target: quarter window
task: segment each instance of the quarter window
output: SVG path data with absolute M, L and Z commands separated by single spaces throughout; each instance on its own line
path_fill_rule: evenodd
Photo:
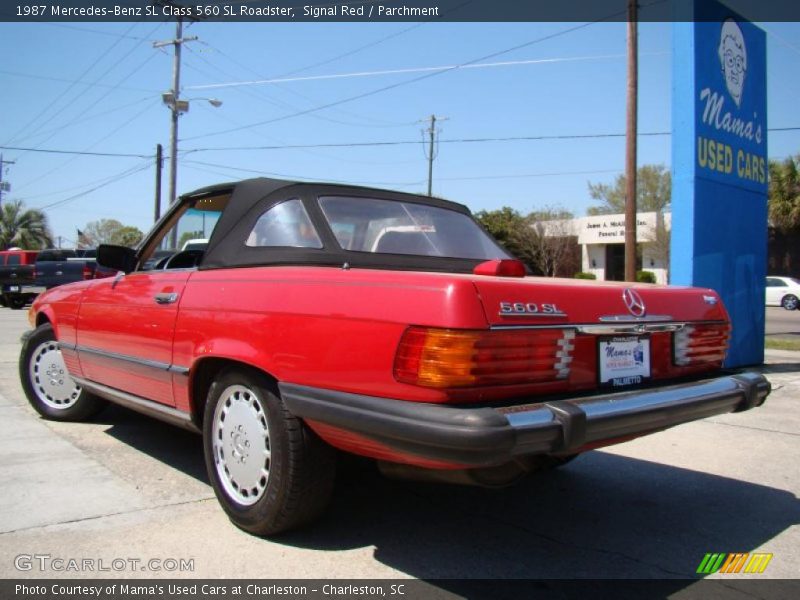
M 322 243 L 300 199 L 292 199 L 273 206 L 261 215 L 247 238 L 246 245 L 250 247 L 288 247 L 323 248 Z

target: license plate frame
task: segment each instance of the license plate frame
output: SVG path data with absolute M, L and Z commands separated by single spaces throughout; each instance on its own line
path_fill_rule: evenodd
M 649 336 L 643 335 L 618 335 L 599 337 L 597 346 L 598 366 L 598 381 L 601 386 L 617 388 L 638 385 L 647 382 L 652 376 L 651 346 Z

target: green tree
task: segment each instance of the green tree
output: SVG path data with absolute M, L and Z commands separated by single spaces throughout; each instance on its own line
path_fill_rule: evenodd
M 571 250 L 575 246 L 574 233 L 571 229 L 572 213 L 560 208 L 546 207 L 524 215 L 509 207 L 491 211 L 481 211 L 475 214 L 477 219 L 510 253 L 524 262 L 536 273 L 550 276 L 554 276 L 567 258 Z
M 530 227 L 530 220 L 516 210 L 506 206 L 500 209 L 491 211 L 480 211 L 475 214 L 476 218 L 491 235 L 511 254 L 532 266 L 535 256 L 531 249 L 532 239 L 537 235 Z
M 782 162 L 776 161 L 769 161 L 769 215 L 772 225 L 783 232 L 795 231 L 800 229 L 800 178 L 798 174 L 798 163 L 800 163 L 800 154 L 796 157 L 791 157 Z
M 662 212 L 669 206 L 671 199 L 671 174 L 663 165 L 644 165 L 637 170 L 637 212 Z M 590 195 L 594 200 L 600 200 L 602 204 L 590 207 L 586 212 L 590 215 L 625 213 L 625 200 L 626 176 L 618 175 L 612 185 L 602 183 L 594 184 L 590 182 L 588 186 Z
M 131 226 L 127 226 L 114 219 L 102 219 L 88 223 L 82 232 L 82 239 L 88 242 L 89 245 L 94 246 L 101 244 L 112 244 L 128 246 L 134 246 L 143 238 L 143 234 L 138 228 Z
M 143 232 L 134 226 L 124 226 L 118 230 L 113 237 L 112 243 L 123 246 L 134 247 L 141 241 L 144 236 Z
M 0 248 L 5 249 L 13 246 L 34 250 L 45 248 L 53 245 L 53 239 L 50 231 L 46 214 L 38 209 L 25 209 L 22 201 L 18 200 L 4 203 L 0 215 Z

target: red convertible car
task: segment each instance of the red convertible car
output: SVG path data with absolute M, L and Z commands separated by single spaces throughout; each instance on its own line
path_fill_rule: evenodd
M 21 383 L 33 407 L 48 420 L 88 420 L 110 401 L 203 434 L 208 474 L 221 505 L 236 525 L 256 534 L 271 535 L 306 523 L 323 511 L 332 492 L 337 450 L 374 458 L 389 475 L 502 486 L 533 470 L 560 465 L 583 452 L 719 413 L 746 410 L 763 404 L 771 386 L 759 373 L 721 371 L 730 333 L 729 317 L 714 290 L 528 277 L 524 265 L 510 256 L 474 221 L 466 207 L 439 199 L 358 187 L 254 179 L 202 189 L 179 199 L 137 249 L 101 245 L 98 264 L 119 271 L 116 277 L 64 285 L 40 295 L 29 312 L 33 329 L 24 336 L 20 362 Z M 207 247 L 179 251 L 186 239 L 208 238 Z

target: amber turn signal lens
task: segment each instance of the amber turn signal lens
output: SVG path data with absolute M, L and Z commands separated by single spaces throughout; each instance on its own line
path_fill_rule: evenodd
M 433 328 L 411 327 L 403 335 L 395 358 L 394 375 L 398 381 L 431 388 L 453 388 L 530 383 L 559 380 L 568 378 L 574 332 L 570 330 L 553 329 L 508 331 L 439 329 Z

